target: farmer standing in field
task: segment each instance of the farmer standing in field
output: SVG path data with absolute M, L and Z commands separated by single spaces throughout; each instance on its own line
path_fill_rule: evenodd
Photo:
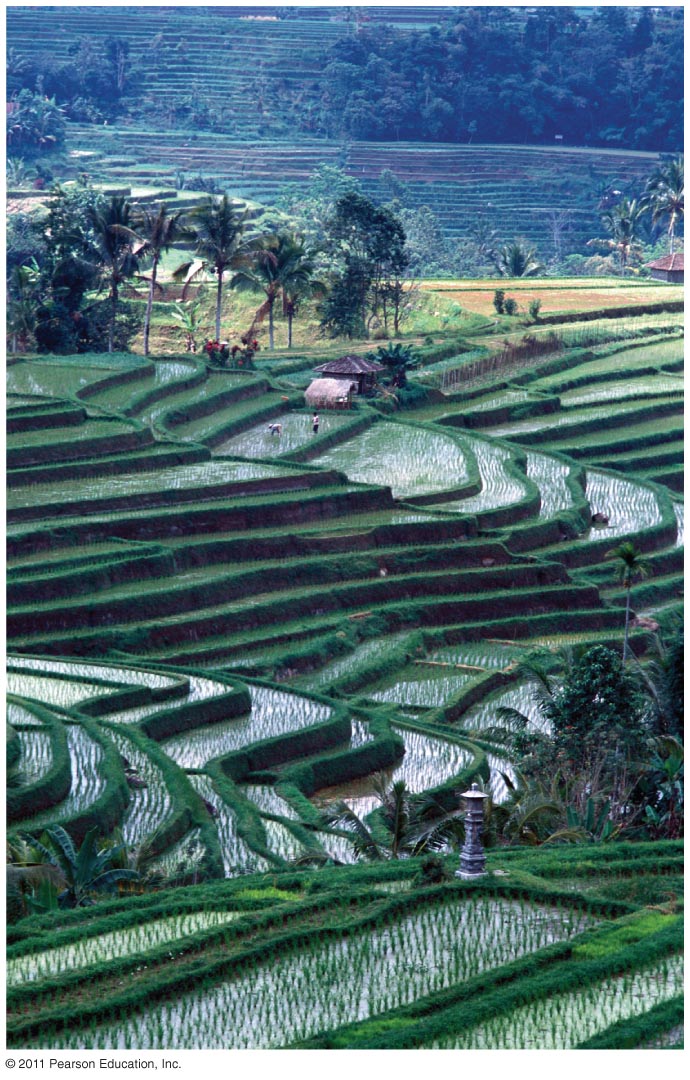
M 318 433 L 320 419 L 317 413 L 314 413 L 312 422 L 313 428 L 313 433 L 316 434 Z

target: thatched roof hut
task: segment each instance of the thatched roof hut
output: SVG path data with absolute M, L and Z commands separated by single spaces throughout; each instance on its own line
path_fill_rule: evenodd
M 372 389 L 376 381 L 376 375 L 381 371 L 385 370 L 383 365 L 355 355 L 347 355 L 327 362 L 314 369 L 326 378 L 339 380 L 355 387 L 357 393 L 362 394 Z
M 315 409 L 346 409 L 351 407 L 351 392 L 348 384 L 341 379 L 329 378 L 314 379 L 305 392 L 306 404 Z

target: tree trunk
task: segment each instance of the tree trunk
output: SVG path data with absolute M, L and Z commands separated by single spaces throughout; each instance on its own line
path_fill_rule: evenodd
M 118 299 L 118 289 L 116 281 L 113 279 L 111 297 L 112 301 L 112 311 L 109 329 L 108 346 L 108 352 L 111 353 L 114 351 L 114 336 Z
M 630 614 L 631 592 L 631 587 L 629 584 L 627 590 L 625 623 L 624 636 L 623 659 L 623 664 L 626 663 L 628 647 L 629 620 Z
M 289 310 L 287 315 L 288 327 L 288 336 L 287 345 L 288 349 L 292 348 L 292 325 L 293 315 Z
M 149 356 L 149 342 L 150 328 L 154 291 L 156 282 L 158 258 L 156 256 L 152 266 L 150 286 L 144 324 L 144 356 Z
M 273 318 L 274 298 L 269 297 L 269 346 L 270 350 L 274 350 L 274 322 Z
M 218 278 L 216 306 L 216 314 L 215 325 L 216 341 L 220 341 L 220 325 L 221 319 L 222 297 L 223 272 L 221 268 L 217 268 Z

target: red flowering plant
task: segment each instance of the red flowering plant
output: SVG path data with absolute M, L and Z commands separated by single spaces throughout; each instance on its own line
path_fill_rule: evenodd
M 227 342 L 211 341 L 207 341 L 204 347 L 204 349 L 210 362 L 219 366 L 225 366 L 229 360 L 230 352 Z
M 253 357 L 259 350 L 259 344 L 257 340 L 252 338 L 249 334 L 245 334 L 240 338 L 241 344 L 232 346 L 230 352 L 234 364 L 245 369 L 253 369 Z

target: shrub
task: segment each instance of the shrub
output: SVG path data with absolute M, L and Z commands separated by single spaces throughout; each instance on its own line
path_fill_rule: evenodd
M 505 314 L 505 292 L 501 288 L 494 291 L 493 304 L 497 314 Z

